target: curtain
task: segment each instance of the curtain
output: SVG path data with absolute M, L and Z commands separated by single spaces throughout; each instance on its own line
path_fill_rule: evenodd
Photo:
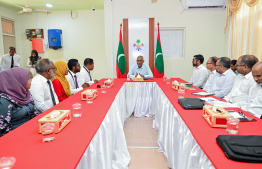
M 262 42 L 262 30 L 261 32 L 262 26 L 262 0 L 228 0 L 227 3 L 225 31 L 228 31 L 228 57 L 232 59 L 236 59 L 241 56 L 245 54 L 251 54 L 256 56 L 260 60 L 262 59 L 261 56 L 262 52 L 261 48 Z

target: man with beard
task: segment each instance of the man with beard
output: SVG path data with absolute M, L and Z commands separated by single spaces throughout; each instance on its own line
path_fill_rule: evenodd
M 212 86 L 207 92 L 212 93 L 214 93 L 217 97 L 222 98 L 228 94 L 231 90 L 233 86 L 236 75 L 230 68 L 230 59 L 226 57 L 220 57 L 216 63 L 216 70 L 217 72 L 215 76 L 213 81 Z
M 200 54 L 194 56 L 192 62 L 194 68 L 195 66 L 190 82 L 191 83 L 195 86 L 200 87 L 198 88 L 203 88 L 207 80 L 208 76 L 208 72 L 206 68 L 206 66 L 205 68 L 203 64 L 204 60 L 204 57 Z
M 255 82 L 252 76 L 252 68 L 258 61 L 257 57 L 256 57 L 252 55 L 246 55 L 239 57 L 235 65 L 238 72 L 239 73 L 236 78 L 232 89 L 228 95 L 224 97 L 224 100 L 229 101 L 227 102 L 233 103 L 239 106 L 243 105 L 247 100 L 250 87 L 254 85 L 256 83 Z
M 57 68 L 55 66 L 53 62 L 48 59 L 41 59 L 36 65 L 36 69 L 37 75 L 32 79 L 30 91 L 31 94 L 35 104 L 37 110 L 41 113 L 47 110 L 55 105 L 59 103 L 57 96 L 55 92 L 51 81 L 49 80 L 55 77 L 55 72 Z
M 68 81 L 70 86 L 71 94 L 72 94 L 76 93 L 84 88 L 89 87 L 89 84 L 85 83 L 81 86 L 80 87 L 80 83 L 81 75 L 77 72 L 80 72 L 80 64 L 79 64 L 77 59 L 70 59 L 68 62 L 68 69 L 69 67 L 68 75 L 66 75 L 66 77 Z
M 248 101 L 245 103 L 247 104 L 242 105 L 241 108 L 253 114 L 259 118 L 261 118 L 262 112 L 262 62 L 259 62 L 255 64 L 252 69 L 252 75 L 256 83 L 250 88 L 249 92 Z

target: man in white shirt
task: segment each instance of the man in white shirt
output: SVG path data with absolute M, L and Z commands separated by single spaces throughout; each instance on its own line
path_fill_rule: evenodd
M 236 75 L 230 68 L 230 59 L 226 57 L 222 57 L 217 61 L 216 65 L 216 69 L 217 73 L 215 74 L 211 89 L 206 92 L 213 93 L 217 96 L 217 97 L 222 98 L 226 96 L 231 90 L 233 86 Z
M 94 80 L 92 79 L 90 71 L 92 71 L 94 68 L 94 62 L 92 58 L 86 58 L 84 61 L 84 65 L 81 69 L 79 73 L 81 75 L 80 84 L 80 85 L 85 83 L 89 83 L 87 84 L 92 85 L 93 83 L 97 83 L 99 82 L 98 80 Z
M 210 57 L 207 62 L 206 65 L 207 69 L 211 70 L 210 71 L 210 73 L 207 81 L 203 89 L 204 90 L 206 91 L 211 90 L 212 84 L 214 77 L 217 72 L 216 71 L 216 63 L 218 59 L 217 57 L 213 56 L 214 57 Z
M 261 118 L 262 112 L 262 62 L 259 62 L 255 64 L 252 69 L 252 75 L 256 83 L 256 84 L 251 87 L 249 91 L 248 102 L 247 100 L 246 104 L 242 105 L 241 108 L 253 114 L 259 118 Z
M 0 71 L 2 71 L 15 67 L 20 67 L 20 56 L 16 54 L 14 53 L 16 53 L 16 49 L 13 47 L 9 47 L 9 53 L 2 56 L 0 68 Z
M 191 83 L 195 86 L 200 87 L 198 88 L 203 88 L 207 80 L 208 76 L 208 72 L 206 68 L 206 67 L 203 66 L 204 58 L 203 56 L 199 54 L 194 56 L 192 62 L 194 68 L 195 66 L 190 82 Z
M 57 96 L 55 92 L 51 81 L 49 80 L 55 77 L 55 72 L 57 68 L 55 66 L 53 62 L 48 59 L 41 59 L 36 65 L 36 70 L 37 74 L 32 80 L 31 85 L 30 92 L 34 101 L 36 108 L 39 112 L 43 112 L 47 110 L 55 105 L 59 103 Z
M 73 94 L 77 93 L 77 92 L 82 90 L 84 88 L 89 87 L 89 84 L 85 83 L 83 84 L 79 83 L 82 81 L 80 79 L 82 78 L 81 75 L 82 74 L 77 73 L 80 72 L 80 64 L 79 64 L 77 59 L 70 59 L 68 62 L 68 69 L 69 67 L 68 75 L 64 76 L 66 77 L 68 81 L 70 86 L 71 94 Z
M 252 55 L 245 55 L 240 57 L 239 57 L 235 65 L 238 72 L 239 73 L 236 78 L 232 89 L 228 95 L 224 97 L 224 101 L 225 100 L 228 102 L 233 103 L 239 106 L 240 108 L 243 103 L 247 102 L 248 96 L 249 88 L 255 84 L 255 82 L 252 76 L 252 68 L 258 61 L 257 57 L 256 57 Z

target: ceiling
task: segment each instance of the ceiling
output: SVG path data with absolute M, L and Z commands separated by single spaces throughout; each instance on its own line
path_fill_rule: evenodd
M 60 11 L 79 10 L 92 10 L 92 7 L 95 7 L 95 9 L 104 9 L 104 0 L 0 0 L 0 6 L 4 7 L 11 10 L 16 11 L 16 12 L 21 11 L 21 8 L 10 5 L 11 4 L 15 4 L 20 6 L 24 6 L 28 3 L 31 8 L 41 9 L 45 9 L 53 11 Z M 54 4 L 55 5 L 51 8 L 46 7 L 45 4 L 48 3 Z

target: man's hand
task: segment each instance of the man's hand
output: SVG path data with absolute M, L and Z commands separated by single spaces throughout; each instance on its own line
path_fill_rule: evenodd
M 94 80 L 94 83 L 99 83 L 99 80 Z
M 81 86 L 84 88 L 91 86 L 87 83 L 85 83 Z
M 135 77 L 139 76 L 138 75 L 137 71 Z
M 144 76 L 143 75 L 139 73 L 140 76 L 144 78 Z
M 35 68 L 35 65 L 31 66 L 34 68 Z

